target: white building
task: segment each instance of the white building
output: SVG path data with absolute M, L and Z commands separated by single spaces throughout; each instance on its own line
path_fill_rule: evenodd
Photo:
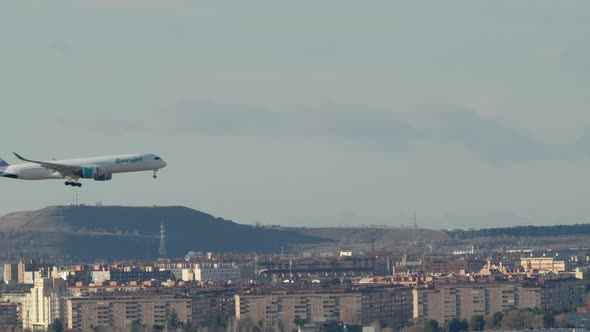
M 35 276 L 36 278 L 35 272 L 37 271 L 24 271 L 23 275 L 24 277 L 24 283 L 27 284 L 34 284 Z
M 217 263 L 213 264 L 197 264 L 194 270 L 194 276 L 196 281 L 212 281 L 231 282 L 240 281 L 240 269 L 237 265 L 233 264 L 226 264 Z
M 195 281 L 195 273 L 194 269 L 183 269 L 182 271 L 182 275 L 181 280 L 189 282 L 191 281 Z
M 96 283 L 99 282 L 109 281 L 111 278 L 110 271 L 91 271 L 91 273 L 92 281 Z
M 57 318 L 61 318 L 60 305 L 60 297 L 66 294 L 67 289 L 65 281 L 60 278 L 39 278 L 34 281 L 34 286 L 29 294 L 25 298 L 23 305 L 22 320 L 24 329 L 39 330 L 47 330 L 48 326 Z
M 341 250 L 340 253 L 340 257 L 352 257 L 354 254 L 352 250 Z

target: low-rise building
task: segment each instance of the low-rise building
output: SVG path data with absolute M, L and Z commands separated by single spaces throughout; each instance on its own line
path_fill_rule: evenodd
M 216 263 L 212 264 L 197 264 L 194 270 L 194 277 L 196 281 L 212 281 L 229 282 L 233 282 L 240 281 L 240 268 L 234 264 L 229 264 Z
M 566 262 L 557 260 L 553 257 L 525 257 L 520 259 L 520 265 L 527 271 L 531 271 L 535 270 L 541 272 L 552 272 L 557 273 L 562 272 L 566 270 Z
M 118 282 L 120 284 L 126 284 L 133 281 L 137 281 L 141 282 L 150 280 L 165 281 L 172 279 L 172 275 L 171 271 L 167 270 L 155 270 L 151 269 L 147 270 L 132 269 L 127 271 L 123 270 L 110 270 L 110 280 Z
M 90 271 L 92 282 L 98 283 L 96 282 L 102 282 L 111 280 L 111 275 L 109 270 L 100 270 L 98 271 Z

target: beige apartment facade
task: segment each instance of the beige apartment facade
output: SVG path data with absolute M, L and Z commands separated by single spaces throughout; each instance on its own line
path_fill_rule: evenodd
M 201 325 L 205 326 L 210 325 L 216 320 L 220 318 L 229 317 L 233 316 L 235 313 L 235 291 L 213 291 L 211 292 L 204 292 L 197 294 L 191 296 L 192 300 L 192 321 L 197 325 Z
M 485 316 L 514 307 L 519 308 L 539 308 L 562 307 L 580 304 L 584 302 L 584 284 L 582 280 L 573 278 L 550 280 L 533 284 L 524 282 L 466 283 L 437 284 L 432 288 L 418 288 L 413 290 L 413 318 L 420 318 L 433 319 L 443 324 L 454 318 L 465 319 L 469 320 L 473 316 L 480 315 Z
M 264 325 L 279 330 L 290 331 L 297 328 L 294 322 L 297 318 L 308 324 L 342 323 L 356 325 L 367 325 L 376 322 L 389 326 L 399 326 L 412 317 L 412 292 L 410 288 L 399 286 L 392 287 L 376 287 L 363 290 L 350 290 L 346 289 L 332 290 L 288 291 L 272 292 L 256 294 L 239 294 L 235 296 L 236 319 L 249 319 L 256 323 L 260 322 Z
M 164 326 L 168 317 L 175 312 L 180 322 L 192 321 L 192 299 L 188 297 L 177 298 L 172 295 L 156 295 L 116 296 L 71 297 L 64 300 L 64 321 L 68 329 L 86 331 L 90 330 L 94 327 L 105 327 L 115 331 L 124 331 L 129 328 L 133 321 L 137 321 L 146 326 L 151 327 L 155 325 Z
M 557 273 L 562 272 L 566 270 L 566 262 L 557 260 L 553 257 L 526 257 L 520 259 L 520 265 L 527 271 L 531 271 L 535 270 L 543 272 L 552 272 Z

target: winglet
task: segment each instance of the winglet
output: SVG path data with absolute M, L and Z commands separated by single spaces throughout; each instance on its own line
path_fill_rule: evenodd
M 12 153 L 19 159 L 24 161 L 28 161 L 28 160 L 24 158 L 15 152 Z

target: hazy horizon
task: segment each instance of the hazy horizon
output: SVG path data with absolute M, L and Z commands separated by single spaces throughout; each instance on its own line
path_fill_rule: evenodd
M 115 174 L 110 182 L 85 181 L 81 189 L 63 186 L 63 181 L 19 181 L 0 178 L 3 193 L 0 214 L 71 203 L 78 192 L 80 203 L 92 205 L 101 200 L 105 205 L 182 205 L 238 222 L 306 226 L 377 224 L 395 226 L 410 226 L 416 213 L 419 226 L 442 229 L 536 224 L 541 225 L 584 223 L 590 218 L 590 208 L 585 200 L 589 190 L 590 123 L 588 87 L 590 83 L 590 23 L 586 18 L 590 3 L 578 1 L 543 1 L 369 2 L 340 1 L 280 3 L 256 0 L 247 3 L 190 1 L 88 0 L 23 1 L 0 2 L 0 38 L 4 44 L 0 55 L 1 87 L 0 154 L 8 163 L 17 163 L 12 151 L 34 159 L 60 159 L 124 153 L 156 153 L 169 163 L 154 181 L 149 173 Z

